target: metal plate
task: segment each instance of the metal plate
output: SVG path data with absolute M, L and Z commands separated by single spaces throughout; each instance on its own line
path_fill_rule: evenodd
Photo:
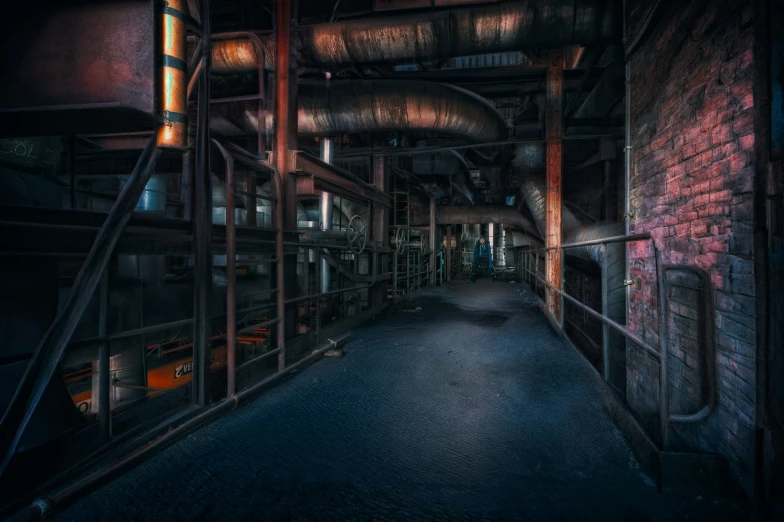
M 106 2 L 55 2 L 48 0 L 34 7 L 16 2 L 0 19 L 0 46 L 6 50 L 0 59 L 4 80 L 0 85 L 0 136 L 35 136 L 77 132 L 113 132 L 152 129 L 155 116 L 155 58 L 156 38 L 154 5 L 152 0 L 130 0 Z

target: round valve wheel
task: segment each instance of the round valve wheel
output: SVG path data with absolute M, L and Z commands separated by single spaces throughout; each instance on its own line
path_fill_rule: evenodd
M 367 242 L 367 231 L 359 215 L 355 215 L 350 220 L 347 229 L 347 239 L 350 250 L 355 254 L 358 255 L 363 253 Z
M 405 229 L 399 226 L 395 235 L 395 242 L 398 255 L 402 255 L 405 251 L 406 247 L 406 243 L 405 242 L 406 238 Z
M 429 245 L 429 232 L 427 231 L 423 231 L 420 237 L 420 247 L 422 252 L 425 253 L 429 253 L 430 250 Z

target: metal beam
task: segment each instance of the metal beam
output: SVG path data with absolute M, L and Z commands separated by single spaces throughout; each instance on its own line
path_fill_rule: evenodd
M 436 231 L 437 231 L 436 224 L 436 205 L 435 198 L 431 197 L 430 200 L 430 209 L 429 232 L 430 262 L 430 285 L 435 287 L 436 281 L 436 270 L 435 265 L 436 257 L 435 247 Z
M 545 238 L 546 248 L 559 247 L 562 242 L 562 172 L 563 168 L 562 147 L 563 89 L 563 53 L 560 49 L 549 52 L 548 63 L 545 117 L 546 145 L 546 217 Z M 545 258 L 545 276 L 548 283 L 560 291 L 562 287 L 561 253 L 555 250 L 547 250 Z M 559 294 L 548 289 L 546 296 L 547 307 L 552 317 L 560 317 L 561 300 Z
M 299 194 L 309 193 L 305 191 L 313 190 L 313 194 L 320 188 L 328 191 L 331 186 L 348 193 L 360 202 L 368 200 L 386 207 L 391 207 L 391 199 L 389 195 L 373 186 L 363 181 L 349 172 L 319 160 L 303 152 L 299 152 L 296 157 L 296 169 L 299 174 L 297 184 Z
M 203 44 L 204 48 L 203 63 L 198 81 L 197 115 L 194 176 L 193 227 L 193 247 L 195 259 L 194 281 L 193 372 L 191 401 L 200 406 L 206 405 L 206 384 L 209 348 L 212 336 L 211 308 L 212 294 L 211 212 L 212 204 L 211 198 L 210 155 L 211 146 L 209 125 L 210 111 L 211 32 L 209 11 L 210 5 L 209 0 L 200 0 L 200 16 L 203 22 Z
M 58 371 L 60 360 L 84 312 L 88 307 L 108 265 L 116 244 L 131 216 L 151 175 L 157 151 L 156 140 L 153 136 L 141 155 L 128 181 L 115 202 L 97 236 L 94 243 L 77 276 L 67 302 L 60 310 L 53 323 L 37 347 L 0 422 L 0 453 L 3 457 L 0 474 L 5 470 L 23 437 L 25 431 L 54 374 Z

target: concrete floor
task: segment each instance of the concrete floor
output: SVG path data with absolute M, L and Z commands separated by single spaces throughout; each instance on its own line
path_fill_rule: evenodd
M 533 295 L 518 284 L 479 280 L 475 285 L 459 280 L 442 287 L 413 293 L 400 308 L 355 331 L 344 358 L 321 360 L 256 399 L 197 431 L 76 504 L 58 517 L 62 520 L 440 520 L 613 521 L 744 520 L 735 505 L 702 491 L 684 491 L 679 498 L 658 494 L 653 480 L 642 472 L 621 435 L 601 408 L 601 380 L 585 360 L 555 335 L 534 303 Z

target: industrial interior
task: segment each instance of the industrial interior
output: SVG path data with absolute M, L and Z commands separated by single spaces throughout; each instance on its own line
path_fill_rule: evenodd
M 23 520 L 784 520 L 784 3 L 780 0 L 105 0 L 46 0 L 33 6 L 14 4 L 0 18 L 2 50 L 0 93 L 0 412 L 0 518 Z

